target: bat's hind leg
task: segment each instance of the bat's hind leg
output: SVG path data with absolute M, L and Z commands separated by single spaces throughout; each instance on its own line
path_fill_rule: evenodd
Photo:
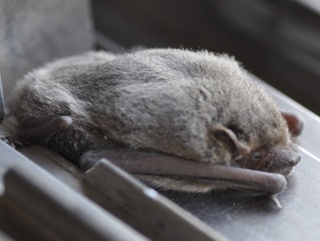
M 0 134 L 0 140 L 2 141 L 13 148 L 16 149 L 18 147 L 23 146 L 25 145 L 21 142 L 17 140 L 15 140 L 15 138 L 10 136 L 6 136 L 2 134 Z

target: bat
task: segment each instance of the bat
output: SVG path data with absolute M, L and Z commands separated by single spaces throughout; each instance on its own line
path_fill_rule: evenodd
M 9 104 L 10 113 L 18 122 L 18 129 L 11 138 L 6 138 L 7 142 L 19 145 L 26 143 L 38 143 L 43 144 L 59 153 L 85 170 L 90 168 L 102 158 L 106 158 L 153 187 L 165 190 L 176 190 L 190 192 L 209 192 L 213 190 L 231 188 L 248 190 L 266 193 L 280 206 L 275 196 L 284 190 L 287 183 L 286 178 L 300 160 L 296 140 L 303 128 L 303 120 L 300 115 L 280 110 L 262 85 L 254 79 L 232 56 L 215 54 L 207 51 L 194 51 L 167 48 L 169 49 L 145 49 L 122 54 L 114 54 L 101 51 L 87 53 L 55 61 L 28 73 L 25 77 L 18 81 Z

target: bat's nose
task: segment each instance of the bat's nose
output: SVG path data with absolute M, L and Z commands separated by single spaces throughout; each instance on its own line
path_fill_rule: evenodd
M 301 158 L 298 154 L 297 156 L 292 156 L 288 161 L 288 165 L 293 167 L 294 166 L 295 166 L 300 162 Z

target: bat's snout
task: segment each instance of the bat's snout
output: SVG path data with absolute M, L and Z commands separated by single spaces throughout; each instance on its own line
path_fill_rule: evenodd
M 289 145 L 285 146 L 280 146 L 276 148 L 272 149 L 268 151 L 262 148 L 258 150 L 253 151 L 243 158 L 235 161 L 240 167 L 245 168 L 270 172 L 278 173 L 282 174 L 286 176 L 291 173 L 293 169 L 300 161 L 301 157 L 295 149 L 293 149 L 294 145 Z
M 269 166 L 270 171 L 280 173 L 286 176 L 287 176 L 292 172 L 294 167 L 300 162 L 301 158 L 301 157 L 296 151 L 290 150 L 285 150 L 280 148 L 275 152 Z

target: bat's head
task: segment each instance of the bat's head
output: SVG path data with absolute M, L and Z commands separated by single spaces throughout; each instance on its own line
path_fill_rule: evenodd
M 273 145 L 266 144 L 261 146 L 256 149 L 252 149 L 239 141 L 236 134 L 231 130 L 219 124 L 213 126 L 212 129 L 213 133 L 224 136 L 233 147 L 233 160 L 231 165 L 238 166 L 242 168 L 265 171 L 268 172 L 279 173 L 286 176 L 290 174 L 293 169 L 299 162 L 301 158 L 298 152 L 298 148 L 293 139 L 301 133 L 303 128 L 303 119 L 298 115 L 293 113 L 281 112 L 282 116 L 287 124 L 290 137 L 284 141 L 283 140 L 277 143 L 273 143 Z

